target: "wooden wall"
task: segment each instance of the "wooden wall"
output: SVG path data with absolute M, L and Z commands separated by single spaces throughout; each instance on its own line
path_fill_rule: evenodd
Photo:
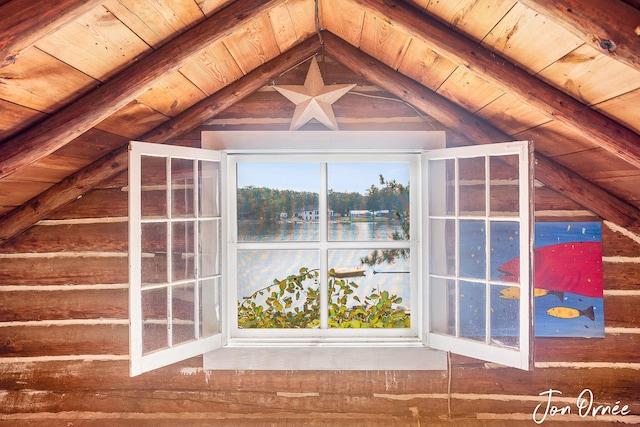
M 629 424 L 640 423 L 640 297 L 640 238 L 606 222 L 603 227 L 606 339 L 535 339 L 535 369 L 527 372 L 452 355 L 449 371 L 383 371 L 349 372 L 281 371 L 203 372 L 201 358 L 196 358 L 133 378 L 128 375 L 127 175 L 120 175 L 52 215 L 0 249 L 0 426 L 36 425 L 203 426 L 222 424 L 244 426 L 279 425 L 305 425 L 320 426 L 533 425 L 532 414 L 537 405 L 546 400 L 538 394 L 553 388 L 564 393 L 554 399 L 558 406 L 570 405 L 572 413 L 546 419 L 545 425 L 579 424 L 593 417 L 580 418 L 574 401 L 584 389 L 593 390 L 595 405 L 629 405 L 630 415 L 600 417 L 593 425 L 610 425 L 617 421 Z M 386 94 L 373 87 L 363 86 L 358 89 L 367 96 L 349 95 L 334 105 L 341 129 L 432 129 L 441 127 L 402 104 L 386 99 Z M 207 129 L 287 129 L 293 107 L 267 87 L 205 125 Z M 578 205 L 545 188 L 536 189 L 536 212 L 538 221 L 600 220 Z M 198 133 L 191 133 L 175 143 L 197 145 Z M 346 110 L 361 113 L 347 117 Z

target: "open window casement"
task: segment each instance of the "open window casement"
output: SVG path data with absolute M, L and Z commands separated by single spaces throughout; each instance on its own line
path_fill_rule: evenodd
M 135 375 L 205 353 L 205 369 L 333 369 L 423 369 L 425 353 L 437 354 L 439 369 L 447 369 L 443 350 L 522 369 L 530 368 L 532 329 L 532 172 L 530 145 L 522 142 L 434 150 L 432 146 L 425 147 L 424 136 L 399 132 L 240 132 L 233 148 L 202 142 L 210 150 L 131 142 L 129 174 L 130 340 L 131 375 Z M 238 242 L 234 234 L 237 218 L 226 219 L 234 210 L 228 201 L 237 188 L 227 188 L 224 177 L 233 176 L 234 155 L 251 156 L 271 153 L 264 146 L 264 140 L 272 141 L 278 154 L 296 153 L 300 156 L 329 152 L 330 156 L 391 153 L 414 157 L 411 178 L 411 256 L 417 261 L 411 269 L 411 280 L 416 282 L 411 307 L 411 328 L 392 334 L 387 330 L 347 330 L 347 337 L 363 336 L 365 340 L 343 340 L 303 339 L 314 329 L 302 331 L 298 340 L 295 329 L 282 330 L 284 340 L 266 339 L 260 335 L 274 330 L 250 330 L 252 336 L 234 335 L 238 323 L 236 275 L 225 272 L 241 268 L 227 250 Z M 221 360 L 219 352 L 225 352 L 233 367 L 222 368 L 209 360 Z M 357 363 L 344 364 L 335 354 L 353 354 Z M 287 363 L 300 359 L 300 353 L 322 363 Z M 234 132 L 223 132 L 221 138 L 232 141 Z M 244 358 L 254 360 L 254 365 L 240 366 Z M 379 365 L 376 356 L 383 354 L 387 364 Z M 414 364 L 403 364 L 409 353 Z M 278 364 L 264 364 L 268 360 L 279 360 Z M 367 243 L 357 243 L 367 249 Z
M 219 348 L 222 344 L 221 309 L 223 255 L 222 244 L 224 231 L 221 213 L 221 182 L 224 154 L 214 151 L 136 142 L 130 144 L 129 175 L 129 196 L 130 332 L 130 361 L 131 375 L 135 375 Z
M 430 347 L 523 369 L 529 369 L 532 361 L 533 314 L 532 307 L 532 202 L 533 184 L 530 146 L 526 141 L 430 151 L 423 156 L 423 179 L 427 196 L 423 201 L 423 220 L 426 232 L 424 243 L 424 266 L 427 272 L 425 278 L 427 291 L 424 295 L 426 342 Z

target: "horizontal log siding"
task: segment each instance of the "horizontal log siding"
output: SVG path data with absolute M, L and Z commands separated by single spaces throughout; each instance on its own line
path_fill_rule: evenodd
M 0 249 L 0 426 L 56 425 L 189 426 L 220 424 L 244 426 L 267 425 L 355 425 L 414 426 L 419 425 L 474 426 L 491 421 L 491 425 L 532 425 L 532 411 L 544 399 L 538 394 L 551 388 L 563 391 L 557 405 L 573 404 L 583 388 L 592 389 L 597 404 L 629 404 L 632 416 L 602 419 L 602 426 L 612 421 L 638 422 L 640 414 L 640 314 L 640 244 L 638 238 L 612 225 L 603 224 L 606 339 L 535 339 L 535 369 L 527 372 L 451 355 L 451 371 L 381 371 L 359 372 L 321 371 L 284 371 L 203 372 L 201 358 L 195 358 L 133 378 L 128 376 L 127 181 L 123 174 L 55 213 Z M 540 221 L 599 220 L 594 215 L 542 186 L 536 193 L 536 218 Z M 550 418 L 544 425 L 580 424 L 586 420 L 575 415 Z M 182 142 L 188 145 L 198 136 L 196 132 Z

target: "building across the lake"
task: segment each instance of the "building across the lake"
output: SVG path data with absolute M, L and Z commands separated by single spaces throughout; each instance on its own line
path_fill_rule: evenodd
M 359 222 L 388 220 L 390 217 L 390 210 L 379 210 L 375 211 L 365 210 L 349 210 L 349 217 L 351 221 Z

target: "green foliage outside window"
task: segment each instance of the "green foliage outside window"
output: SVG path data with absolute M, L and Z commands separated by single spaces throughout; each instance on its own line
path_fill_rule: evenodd
M 275 279 L 272 285 L 265 286 L 238 302 L 238 327 L 243 328 L 318 328 L 320 324 L 320 302 L 319 271 L 301 268 L 298 274 L 292 275 L 282 280 Z M 387 291 L 374 290 L 362 300 L 353 292 L 359 287 L 355 282 L 336 277 L 334 269 L 329 271 L 328 289 L 329 313 L 328 324 L 329 328 L 406 328 L 410 326 L 410 315 L 406 309 L 400 306 L 402 298 Z M 348 308 L 349 300 L 355 303 Z M 266 298 L 263 303 L 258 303 L 262 298 Z

